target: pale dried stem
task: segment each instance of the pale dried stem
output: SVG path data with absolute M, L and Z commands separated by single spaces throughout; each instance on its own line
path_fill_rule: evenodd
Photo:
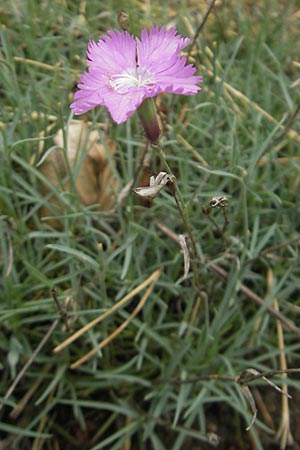
M 209 58 L 205 61 L 205 65 L 201 66 L 202 71 L 205 71 L 215 82 L 223 85 L 224 90 L 224 94 L 228 99 L 228 92 L 232 95 L 237 99 L 247 106 L 257 111 L 258 112 L 269 121 L 277 126 L 283 133 L 299 143 L 300 141 L 300 135 L 295 131 L 280 123 L 270 114 L 255 102 L 251 100 L 239 90 L 235 88 L 225 81 L 219 76 L 214 73 L 213 67 L 210 61 L 214 56 L 213 53 L 209 47 L 204 47 L 204 54 Z M 223 71 L 221 64 L 216 60 L 213 62 L 219 71 Z M 296 108 L 295 114 L 297 115 L 298 110 Z
M 150 285 L 136 307 L 127 319 L 112 333 L 105 339 L 98 344 L 97 348 L 92 349 L 92 350 L 71 365 L 71 367 L 73 370 L 85 362 L 90 358 L 97 353 L 97 351 L 102 349 L 120 334 L 140 311 L 149 297 L 159 276 L 160 276 L 161 270 L 159 270 L 155 272 L 156 274 L 156 278 L 152 280 Z
M 202 157 L 193 147 L 189 142 L 180 135 L 179 134 L 176 136 L 178 141 L 179 141 L 183 144 L 185 148 L 191 152 L 194 158 L 204 166 L 208 167 L 208 163 Z
M 258 407 L 258 409 L 261 413 L 264 418 L 265 421 L 271 429 L 274 429 L 274 423 L 272 417 L 272 416 L 269 412 L 265 403 L 258 389 L 253 389 L 253 393 L 255 400 L 256 403 Z
M 225 90 L 229 92 L 236 98 L 246 105 L 246 106 L 250 107 L 260 113 L 264 117 L 272 123 L 276 125 L 280 130 L 286 130 L 286 134 L 292 139 L 297 141 L 299 144 L 300 140 L 300 135 L 295 131 L 291 129 L 287 131 L 284 125 L 280 124 L 275 118 L 261 107 L 255 102 L 251 100 L 239 90 L 233 87 L 219 76 L 215 75 L 213 71 L 206 69 L 207 74 L 214 79 L 216 83 L 222 83 Z
M 282 314 L 278 311 L 277 311 L 269 305 L 266 306 L 265 305 L 265 301 L 260 297 L 243 284 L 239 284 L 239 290 L 247 296 L 251 300 L 258 305 L 266 307 L 267 312 L 280 321 L 286 329 L 293 332 L 300 337 L 300 329 L 296 326 L 294 322 L 288 319 Z M 220 277 L 223 281 L 227 281 L 228 277 L 228 273 L 221 267 L 216 264 L 212 263 L 208 265 L 208 268 Z M 158 222 L 155 222 L 157 227 L 161 229 L 165 234 L 178 243 L 179 243 L 178 236 L 174 232 L 164 225 Z
M 202 299 L 201 298 L 199 295 L 196 299 L 191 315 L 189 323 L 188 328 L 186 335 L 187 337 L 190 336 L 192 329 L 196 321 L 201 304 Z
M 291 331 L 298 336 L 300 336 L 300 329 L 296 326 L 294 322 L 286 318 L 283 314 L 276 310 L 271 306 L 266 304 L 264 300 L 246 286 L 244 284 L 240 284 L 238 287 L 241 292 L 245 295 L 251 300 L 259 306 L 264 307 L 269 314 L 280 321 L 287 330 Z M 225 282 L 228 278 L 228 273 L 224 269 L 219 266 L 212 263 L 207 267 L 221 277 Z
M 15 56 L 12 58 L 17 62 L 24 63 L 30 65 L 32 65 L 37 67 L 43 69 L 53 72 L 62 71 L 62 72 L 66 72 L 66 68 L 57 66 L 55 65 L 51 65 L 34 60 L 26 58 Z M 77 70 L 73 69 L 67 69 L 72 73 L 77 74 L 78 72 Z
M 124 297 L 116 304 L 111 308 L 101 315 L 80 329 L 60 344 L 53 349 L 53 353 L 58 353 L 93 327 L 118 310 L 123 306 L 131 299 L 152 282 L 157 280 L 162 270 L 162 268 L 156 270 L 153 274 Z
M 280 438 L 280 450 L 285 450 L 287 444 L 292 445 L 294 440 L 290 429 L 290 417 L 288 399 L 288 388 L 286 383 L 283 383 L 282 388 L 283 392 L 287 395 L 283 395 L 281 400 L 282 404 L 281 417 L 280 425 L 276 434 L 276 438 L 279 440 Z M 283 372 L 287 370 L 287 364 L 285 354 L 285 350 L 283 330 L 281 322 L 277 319 L 276 324 L 277 330 L 278 344 L 280 355 L 280 368 Z M 268 295 L 270 295 L 273 288 L 274 281 L 273 278 L 273 273 L 270 268 L 267 275 L 268 291 Z M 274 297 L 273 304 L 275 311 L 279 312 L 278 300 Z M 287 379 L 287 373 L 282 373 L 282 378 Z
M 41 417 L 37 431 L 39 433 L 47 432 L 51 427 L 51 421 L 53 421 L 53 417 L 51 420 L 47 414 L 46 414 Z M 45 448 L 46 444 L 46 440 L 47 438 L 36 437 L 36 438 L 33 443 L 31 450 L 42 450 Z M 53 401 L 54 393 L 55 389 L 53 389 L 50 394 L 47 400 L 46 405 L 46 406 L 50 405 Z
M 48 364 L 41 374 L 40 372 L 39 378 L 31 385 L 29 389 L 10 413 L 9 416 L 11 419 L 16 420 L 18 417 L 24 410 L 26 406 L 44 379 L 44 375 L 48 373 L 49 373 L 52 368 L 52 364 Z

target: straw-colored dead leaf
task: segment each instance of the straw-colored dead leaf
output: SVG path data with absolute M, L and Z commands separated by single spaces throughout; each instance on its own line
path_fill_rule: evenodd
M 85 205 L 97 204 L 102 211 L 108 210 L 113 207 L 115 199 L 115 193 L 118 189 L 118 184 L 113 172 L 110 159 L 114 155 L 116 144 L 106 137 L 102 131 L 90 130 L 86 123 L 78 121 L 70 124 L 65 131 L 59 130 L 54 139 L 55 146 L 45 152 L 38 167 L 48 182 L 42 183 L 42 193 L 47 199 L 47 204 L 41 208 L 40 215 L 49 224 L 53 226 L 59 226 L 60 221 L 52 216 L 64 213 L 64 203 L 63 198 L 66 193 L 73 192 L 73 185 L 81 203 Z M 100 132 L 102 133 L 101 138 L 103 145 L 100 141 Z M 50 220 L 45 218 L 50 216 Z
M 188 275 L 190 267 L 190 256 L 189 251 L 186 240 L 186 236 L 182 234 L 179 234 L 178 237 L 178 242 L 181 248 L 183 254 L 184 260 L 184 279 L 186 279 Z

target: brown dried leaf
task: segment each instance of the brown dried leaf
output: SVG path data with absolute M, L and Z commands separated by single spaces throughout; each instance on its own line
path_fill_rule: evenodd
M 69 125 L 66 131 L 66 148 L 64 148 L 64 135 L 63 130 L 59 130 L 57 134 L 54 138 L 55 147 L 48 152 L 39 166 L 39 170 L 45 177 L 60 193 L 71 192 L 71 180 L 73 180 L 76 191 L 82 204 L 87 205 L 98 204 L 101 210 L 108 210 L 112 208 L 115 199 L 114 192 L 118 190 L 118 183 L 115 177 L 108 159 L 107 152 L 113 157 L 115 150 L 115 143 L 103 135 L 102 136 L 105 146 L 99 142 L 99 132 L 95 130 L 90 131 L 86 123 L 78 121 Z M 52 205 L 57 207 L 58 214 L 63 213 L 63 204 L 61 195 L 56 195 L 55 190 L 50 188 L 46 183 L 42 183 L 42 194 L 47 195 L 52 192 L 53 194 L 49 200 Z M 47 205 L 41 209 L 40 215 L 42 218 L 48 216 L 54 216 Z M 56 218 L 46 221 L 53 226 L 59 226 L 59 222 Z

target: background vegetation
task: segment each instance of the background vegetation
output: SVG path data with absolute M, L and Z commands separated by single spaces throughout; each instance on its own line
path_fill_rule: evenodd
M 196 34 L 210 5 L 204 1 L 88 1 L 5 1 L 1 8 L 1 113 L 0 170 L 1 239 L 0 358 L 2 404 L 0 430 L 0 449 L 184 450 L 189 449 L 260 449 L 285 448 L 294 439 L 292 449 L 299 445 L 299 374 L 270 378 L 294 397 L 288 403 L 260 378 L 249 385 L 259 413 L 254 426 L 246 432 L 253 414 L 238 377 L 249 367 L 261 372 L 299 367 L 299 255 L 299 126 L 300 10 L 297 1 L 216 1 L 204 27 Z M 196 38 L 190 56 L 204 80 L 203 89 L 196 97 L 163 96 L 157 101 L 165 127 L 163 144 L 168 162 L 177 179 L 187 220 L 197 247 L 189 274 L 185 279 L 183 255 L 176 239 L 188 232 L 169 188 L 164 189 L 149 208 L 142 205 L 131 192 L 108 214 L 80 204 L 74 189 L 60 197 L 64 207 L 60 228 L 52 228 L 39 218 L 39 208 L 50 200 L 40 192 L 39 151 L 51 148 L 56 131 L 71 123 L 69 106 L 74 88 L 84 68 L 85 51 L 88 39 L 98 39 L 101 33 L 118 27 L 117 14 L 121 8 L 130 13 L 130 32 L 156 24 L 175 25 L 181 34 Z M 106 111 L 100 108 L 86 115 L 95 130 L 98 122 L 107 123 L 107 134 L 117 145 L 113 166 L 122 189 L 133 180 L 145 148 L 145 140 L 136 115 L 121 126 L 112 125 Z M 106 311 L 112 313 L 58 353 L 53 348 Z M 121 333 L 77 368 L 69 368 L 122 325 L 127 325 Z M 67 310 L 68 331 L 50 289 L 56 288 L 59 304 Z M 209 208 L 211 198 L 225 195 L 229 206 Z M 154 172 L 163 169 L 155 147 L 151 151 Z M 132 297 L 118 311 L 110 309 L 128 294 Z M 161 267 L 162 271 L 154 284 L 142 284 Z M 19 383 L 9 390 L 18 375 Z

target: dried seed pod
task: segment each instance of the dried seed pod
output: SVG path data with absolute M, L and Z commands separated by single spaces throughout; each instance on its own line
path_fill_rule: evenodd
M 126 31 L 128 29 L 129 25 L 129 14 L 124 11 L 120 11 L 118 15 L 118 22 L 122 30 Z

